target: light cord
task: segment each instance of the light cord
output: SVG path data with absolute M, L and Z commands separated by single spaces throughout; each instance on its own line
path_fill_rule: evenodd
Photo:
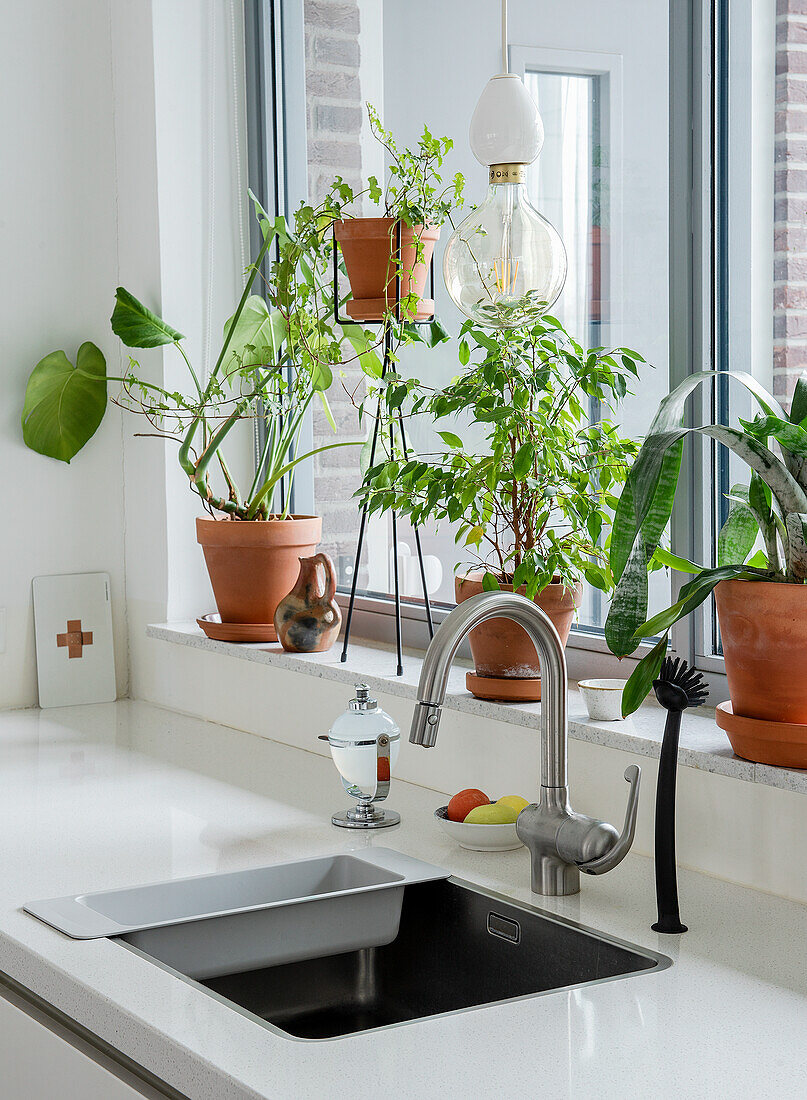
M 502 61 L 502 71 L 505 75 L 509 73 L 509 65 L 507 43 L 507 0 L 501 0 L 501 39 Z

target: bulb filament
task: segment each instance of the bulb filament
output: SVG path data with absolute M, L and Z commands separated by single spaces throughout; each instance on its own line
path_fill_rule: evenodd
M 494 261 L 494 265 L 495 282 L 496 288 L 500 294 L 514 295 L 515 291 L 519 264 L 518 260 L 500 258 Z

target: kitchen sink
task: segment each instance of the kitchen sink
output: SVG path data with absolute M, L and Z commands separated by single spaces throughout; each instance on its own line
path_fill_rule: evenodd
M 657 971 L 672 965 L 668 958 L 526 905 L 520 904 L 452 877 L 404 885 L 398 930 L 391 942 L 268 966 L 240 966 L 231 972 L 202 976 L 182 963 L 187 954 L 176 939 L 165 940 L 164 929 L 145 929 L 116 939 L 272 1029 L 300 1040 L 323 1040 L 487 1005 Z M 197 935 L 203 950 L 206 942 L 215 950 L 218 935 L 232 935 L 235 930 L 220 922 L 200 921 L 183 925 L 185 937 Z

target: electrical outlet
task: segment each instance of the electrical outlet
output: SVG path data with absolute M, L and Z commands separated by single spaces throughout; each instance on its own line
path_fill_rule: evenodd
M 0 608 L 0 654 L 4 653 L 6 649 L 6 608 Z

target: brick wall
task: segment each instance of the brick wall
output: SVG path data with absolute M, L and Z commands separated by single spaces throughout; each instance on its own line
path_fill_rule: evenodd
M 778 397 L 789 398 L 797 377 L 807 369 L 807 0 L 777 0 L 776 109 L 774 291 L 774 392 Z
M 357 191 L 362 188 L 361 135 L 363 108 L 360 81 L 360 12 L 356 0 L 305 0 L 305 29 L 309 199 L 316 204 L 335 175 L 340 175 Z M 340 448 L 315 458 L 315 508 L 323 518 L 322 548 L 332 555 L 340 573 L 340 583 L 350 583 L 346 567 L 352 563 L 358 529 L 358 508 L 352 496 L 360 481 L 358 449 Z M 338 378 L 327 396 L 337 425 L 337 438 L 359 438 L 357 415 L 342 384 L 352 391 L 361 381 L 361 371 L 351 364 L 342 368 L 343 380 Z M 321 446 L 336 439 L 318 402 L 314 414 L 314 446 Z

